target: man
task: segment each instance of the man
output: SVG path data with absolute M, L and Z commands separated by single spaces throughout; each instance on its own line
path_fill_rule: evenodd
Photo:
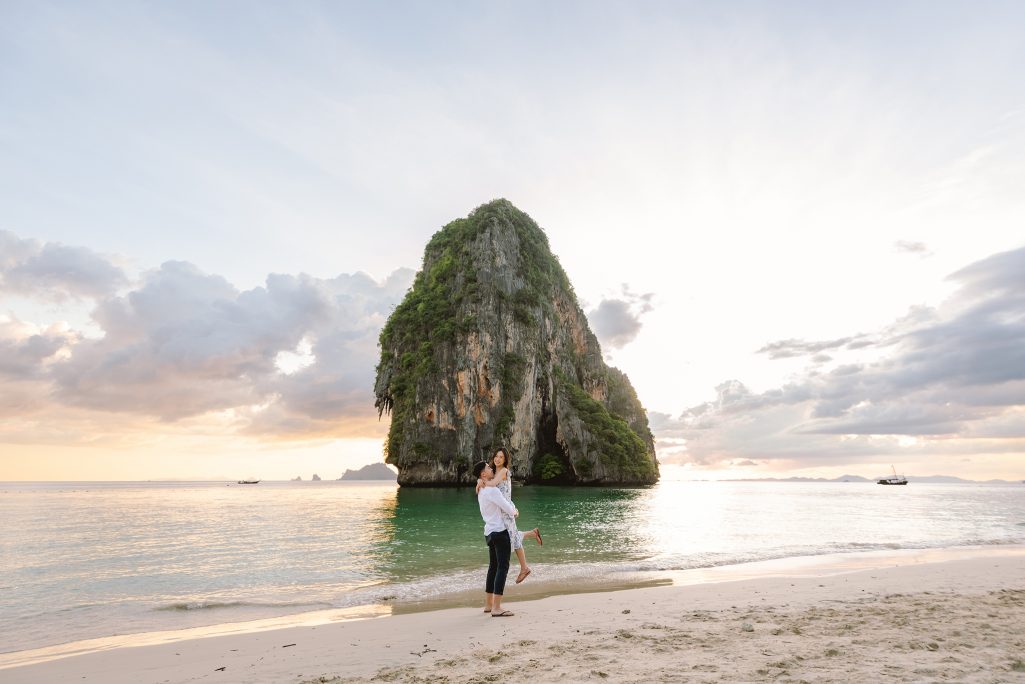
M 503 518 L 503 513 L 516 518 L 519 512 L 514 505 L 504 497 L 496 487 L 482 487 L 478 494 L 479 507 L 484 523 L 484 533 L 489 552 L 489 564 L 486 581 L 486 598 L 485 613 L 491 612 L 492 617 L 501 617 L 514 616 L 511 612 L 502 609 L 501 602 L 509 566 L 511 551 L 511 540 Z M 493 470 L 486 462 L 482 461 L 474 466 L 473 473 L 478 478 L 492 479 L 494 475 Z

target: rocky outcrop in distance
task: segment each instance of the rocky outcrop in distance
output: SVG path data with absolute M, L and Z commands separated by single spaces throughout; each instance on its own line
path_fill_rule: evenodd
M 352 481 L 356 480 L 361 481 L 396 481 L 396 473 L 386 465 L 382 463 L 373 463 L 365 466 L 356 470 L 347 469 L 338 480 Z
M 425 248 L 422 268 L 402 303 L 394 310 L 381 333 L 375 391 L 378 413 L 391 416 L 385 462 L 398 468 L 398 483 L 405 486 L 461 485 L 471 482 L 473 463 L 490 457 L 500 445 L 511 451 L 513 477 L 531 483 L 610 485 L 642 485 L 658 481 L 658 464 L 645 412 L 626 374 L 607 366 L 566 274 L 551 250 L 546 235 L 530 217 L 502 198 L 479 207 L 466 218 L 453 221 L 436 233 Z

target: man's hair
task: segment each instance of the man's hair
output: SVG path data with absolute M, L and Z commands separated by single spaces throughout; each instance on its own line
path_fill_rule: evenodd
M 476 464 L 475 464 L 473 469 L 473 473 L 475 477 L 479 478 L 484 469 L 488 467 L 488 463 L 482 461 Z

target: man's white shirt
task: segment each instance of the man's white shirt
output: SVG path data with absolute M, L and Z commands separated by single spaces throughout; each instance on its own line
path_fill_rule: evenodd
M 478 495 L 478 499 L 481 515 L 484 521 L 484 535 L 488 536 L 492 533 L 507 529 L 503 517 L 503 512 L 510 516 L 515 516 L 518 512 L 515 506 L 495 487 L 482 487 Z

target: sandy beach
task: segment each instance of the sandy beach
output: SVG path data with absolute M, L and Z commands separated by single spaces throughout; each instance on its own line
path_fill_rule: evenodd
M 494 619 L 477 608 L 453 608 L 368 619 L 121 648 L 0 669 L 2 682 L 273 682 L 498 682 L 510 677 L 540 681 L 734 682 L 739 681 L 821 682 L 924 681 L 1025 682 L 1025 549 L 1018 546 L 838 556 L 827 559 L 790 560 L 675 574 L 673 585 L 516 601 L 517 587 L 507 591 L 506 605 L 516 616 Z

